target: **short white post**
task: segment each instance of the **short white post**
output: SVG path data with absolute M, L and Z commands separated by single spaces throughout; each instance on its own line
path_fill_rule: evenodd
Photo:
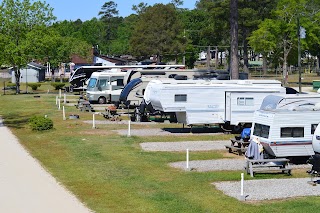
M 95 129 L 96 128 L 95 121 L 95 113 L 93 113 L 93 124 L 92 129 Z
M 58 110 L 61 110 L 61 106 L 60 99 L 58 99 Z
M 47 93 L 48 95 L 50 91 L 50 90 L 48 88 Z
M 58 104 L 58 96 L 56 96 L 56 107 Z
M 66 104 L 66 94 L 64 92 L 64 104 Z
M 241 186 L 240 199 L 241 201 L 245 201 L 244 190 L 244 173 L 241 173 Z
M 59 89 L 59 98 L 63 97 L 61 95 L 61 89 Z
M 127 136 L 130 137 L 131 135 L 131 120 L 129 120 L 128 123 L 128 131 Z
M 66 120 L 65 111 L 65 106 L 63 106 L 63 120 Z
M 187 149 L 186 152 L 186 169 L 189 171 L 190 170 L 189 165 L 189 149 Z

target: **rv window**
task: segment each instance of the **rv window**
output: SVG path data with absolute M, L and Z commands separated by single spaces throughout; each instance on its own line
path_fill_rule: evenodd
M 117 79 L 117 86 L 124 86 L 123 79 Z
M 254 98 L 242 97 L 238 97 L 237 100 L 237 105 L 240 106 L 253 106 L 254 104 Z
M 311 124 L 311 134 L 315 134 L 314 133 L 316 129 L 318 124 Z
M 107 90 L 108 88 L 108 80 L 106 79 L 101 79 L 97 82 L 99 83 L 97 84 L 100 89 L 103 90 Z
M 281 128 L 281 138 L 294 137 L 304 137 L 304 127 L 285 127 Z
M 175 102 L 187 102 L 187 95 L 185 94 L 176 94 L 175 97 Z
M 253 135 L 265 138 L 268 138 L 269 136 L 270 126 L 265 125 L 261 124 L 255 123 L 254 128 Z
M 95 78 L 90 78 L 88 85 L 88 88 L 94 88 L 96 85 L 97 79 Z

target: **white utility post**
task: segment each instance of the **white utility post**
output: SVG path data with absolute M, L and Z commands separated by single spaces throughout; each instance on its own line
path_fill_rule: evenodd
M 93 122 L 92 129 L 95 129 L 96 128 L 95 121 L 95 113 L 93 113 Z
M 63 106 L 63 120 L 66 120 L 65 111 L 65 106 Z
M 130 137 L 131 135 L 131 120 L 129 120 L 128 123 L 128 131 L 127 136 Z
M 186 152 L 186 169 L 189 171 L 190 170 L 189 165 L 189 149 L 187 149 Z

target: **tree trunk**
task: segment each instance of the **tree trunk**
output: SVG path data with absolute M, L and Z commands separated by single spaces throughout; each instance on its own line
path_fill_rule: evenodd
M 249 67 L 248 52 L 248 48 L 247 33 L 247 29 L 244 29 L 243 38 L 243 56 L 244 68 L 243 66 L 244 72 L 250 73 L 249 72 Z
M 20 80 L 21 76 L 20 67 L 18 66 L 19 67 L 14 66 L 15 75 L 16 85 L 16 94 L 19 94 L 20 92 Z
M 230 59 L 230 67 L 231 79 L 239 79 L 239 67 L 238 48 L 238 0 L 231 0 L 230 3 L 230 27 L 231 25 L 230 34 L 231 38 Z
M 283 64 L 283 68 L 282 66 L 283 70 L 283 81 L 284 85 L 287 84 L 288 77 L 287 64 L 287 60 L 286 47 L 284 47 L 284 53 Z
M 265 76 L 267 73 L 267 54 L 265 54 L 267 53 L 263 54 L 263 75 Z

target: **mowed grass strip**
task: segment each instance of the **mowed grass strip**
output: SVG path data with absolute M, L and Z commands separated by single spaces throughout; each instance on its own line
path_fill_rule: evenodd
M 110 130 L 115 129 L 109 125 L 98 125 L 98 129 L 92 129 L 91 125 L 81 121 L 92 119 L 91 113 L 80 112 L 74 107 L 66 107 L 67 114 L 80 114 L 80 120 L 62 120 L 62 111 L 55 106 L 55 95 L 43 95 L 39 98 L 35 98 L 31 95 L 8 95 L 0 97 L 0 112 L 6 123 L 17 136 L 22 144 L 34 157 L 38 159 L 45 168 L 90 208 L 97 212 L 244 212 L 309 212 L 316 211 L 320 206 L 320 200 L 316 197 L 300 198 L 278 201 L 251 203 L 241 202 L 227 196 L 213 187 L 211 183 L 215 181 L 234 181 L 240 179 L 240 171 L 192 172 L 187 172 L 169 167 L 167 163 L 185 160 L 185 152 L 172 153 L 166 152 L 148 152 L 141 150 L 139 143 L 151 141 L 180 141 L 224 139 L 229 139 L 230 135 L 201 136 L 197 135 L 183 136 L 131 137 L 119 136 Z M 54 130 L 42 132 L 34 132 L 29 129 L 26 121 L 33 115 L 46 115 L 54 121 Z M 210 152 L 190 152 L 191 160 L 200 160 L 226 158 L 224 151 L 214 151 Z M 261 175 L 256 178 L 287 178 L 287 175 Z M 144 128 L 155 128 L 151 125 Z M 246 175 L 246 179 L 251 178 Z

